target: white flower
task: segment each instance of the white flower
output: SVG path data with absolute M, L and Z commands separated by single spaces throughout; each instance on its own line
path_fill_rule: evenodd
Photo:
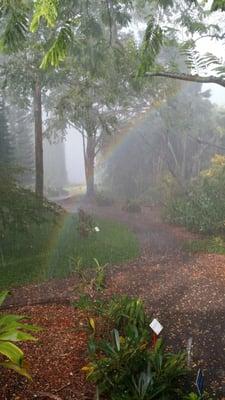
M 99 226 L 98 228 L 97 226 L 94 228 L 95 232 L 100 232 Z

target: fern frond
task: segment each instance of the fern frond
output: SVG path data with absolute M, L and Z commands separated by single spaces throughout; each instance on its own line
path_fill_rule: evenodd
M 151 68 L 152 68 L 155 62 L 155 60 L 160 51 L 161 47 L 163 43 L 163 32 L 161 28 L 158 24 L 155 23 L 155 19 L 152 17 L 150 20 L 146 29 L 141 51 L 141 66 L 140 64 L 138 75 L 142 75 Z
M 215 71 L 217 75 L 221 77 L 221 78 L 225 78 L 225 65 L 221 65 L 219 66 L 218 66 L 214 68 L 213 67 L 213 71 Z
M 193 46 L 191 40 L 180 47 L 180 52 L 184 57 L 185 55 L 185 62 L 188 68 L 193 71 L 193 72 L 198 74 L 203 70 L 210 68 L 211 70 L 216 71 L 216 68 L 222 66 L 222 62 L 218 57 L 211 53 L 207 53 L 203 55 L 200 54 Z

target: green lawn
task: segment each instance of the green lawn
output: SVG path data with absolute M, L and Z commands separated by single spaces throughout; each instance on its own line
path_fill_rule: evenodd
M 57 225 L 51 221 L 43 222 L 38 225 L 34 224 L 30 227 L 29 234 L 22 232 L 12 232 L 8 237 L 3 240 L 0 246 L 0 289 L 13 287 L 25 284 L 31 282 L 40 282 L 55 277 L 65 277 L 69 275 L 71 271 L 71 265 L 70 261 L 71 257 L 77 258 L 82 257 L 83 265 L 88 266 L 93 265 L 93 258 L 97 258 L 100 264 L 108 263 L 113 264 L 129 260 L 135 258 L 139 252 L 138 243 L 134 234 L 127 229 L 124 225 L 110 221 L 95 219 L 95 225 L 100 228 L 100 232 L 92 232 L 88 238 L 81 238 L 78 233 L 77 226 L 77 217 L 73 215 L 67 215 L 59 218 Z

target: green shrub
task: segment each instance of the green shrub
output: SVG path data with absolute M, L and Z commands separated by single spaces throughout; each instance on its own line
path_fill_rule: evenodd
M 114 199 L 109 194 L 102 191 L 101 192 L 97 192 L 95 196 L 96 204 L 99 206 L 112 206 L 114 203 Z
M 81 369 L 87 374 L 87 380 L 96 384 L 96 398 L 99 400 L 101 395 L 109 400 L 148 400 L 152 399 L 161 400 L 173 400 L 182 398 L 182 393 L 183 379 L 188 373 L 186 366 L 186 354 L 182 353 L 174 354 L 166 352 L 165 348 L 161 339 L 157 341 L 156 347 L 152 349 L 150 331 L 148 325 L 149 321 L 144 309 L 143 303 L 138 299 L 133 299 L 126 296 L 118 296 L 113 298 L 110 302 L 101 303 L 99 308 L 94 304 L 92 309 L 95 315 L 101 315 L 101 327 L 104 322 L 112 328 L 110 332 L 105 328 L 99 336 L 98 327 L 93 318 L 89 318 L 90 334 L 90 338 L 88 343 L 89 363 Z M 89 310 L 91 305 L 89 300 L 81 298 L 79 304 Z
M 35 223 L 39 224 L 49 220 L 50 219 L 56 221 L 56 217 L 57 217 L 64 212 L 60 207 L 53 203 L 49 202 L 45 199 L 40 199 L 31 191 L 20 186 L 17 181 L 17 177 L 20 171 L 19 169 L 7 167 L 9 168 L 3 167 L 0 163 L 0 238 L 5 239 L 13 231 L 15 239 L 18 233 L 24 232 L 29 233 L 32 229 L 32 224 Z
M 135 298 L 131 298 L 127 296 L 115 296 L 108 305 L 107 314 L 108 318 L 113 321 L 114 326 L 119 330 L 123 331 L 126 325 L 135 325 L 138 329 L 142 330 L 148 327 L 149 321 L 148 317 L 146 315 L 143 302 L 139 299 Z
M 29 341 L 33 341 L 37 340 L 29 332 L 36 332 L 40 329 L 32 325 L 24 323 L 23 321 L 25 317 L 24 316 L 12 315 L 8 314 L 6 315 L 0 315 L 0 354 L 3 356 L 4 360 L 0 362 L 0 366 L 11 369 L 24 376 L 30 379 L 30 376 L 27 370 L 26 365 L 24 358 L 24 354 L 20 348 L 15 344 L 16 342 Z M 1 306 L 9 292 L 5 291 L 0 293 L 0 306 Z
M 86 310 L 86 311 L 91 313 L 95 315 L 104 315 L 105 313 L 105 309 L 106 305 L 104 301 L 98 299 L 94 299 L 88 295 L 86 294 L 82 294 L 79 298 L 79 299 L 73 302 L 73 306 L 82 310 Z
M 95 316 L 101 315 L 109 324 L 118 330 L 123 334 L 125 330 L 130 328 L 130 326 L 135 326 L 138 331 L 142 333 L 142 336 L 146 335 L 147 330 L 149 333 L 149 323 L 150 321 L 144 309 L 144 304 L 140 299 L 136 298 L 131 298 L 127 296 L 115 296 L 110 300 L 93 300 L 90 296 L 86 295 L 81 295 L 79 299 L 75 303 L 74 301 L 74 306 L 79 308 L 84 309 L 90 312 Z
M 134 213 L 141 213 L 141 207 L 139 203 L 137 201 L 133 200 L 127 200 L 126 204 L 122 207 L 122 210 L 127 212 Z
M 95 354 L 91 353 L 91 362 L 82 369 L 87 373 L 87 379 L 97 385 L 99 394 L 104 394 L 109 399 L 113 400 L 120 399 L 139 400 L 156 399 L 161 400 L 168 399 L 175 399 L 179 392 L 180 379 L 187 374 L 185 353 L 174 354 L 166 353 L 161 340 L 158 341 L 156 346 L 153 350 L 148 348 L 148 342 L 135 330 L 127 332 L 126 336 L 120 337 L 118 330 L 113 330 L 112 341 L 101 341 L 95 344 Z
M 80 208 L 78 211 L 78 224 L 77 228 L 80 236 L 83 238 L 85 238 L 89 236 L 94 230 L 95 225 L 94 222 L 93 217 Z
M 195 253 L 199 253 L 201 252 L 208 253 L 225 254 L 225 242 L 223 238 L 219 237 L 210 237 L 210 238 L 195 240 L 189 240 L 184 243 L 183 248 L 186 252 L 187 251 Z
M 211 166 L 208 170 L 203 171 L 199 177 L 188 187 L 188 194 L 178 195 L 168 203 L 166 211 L 167 218 L 172 222 L 183 225 L 192 230 L 199 232 L 207 233 L 211 234 L 217 232 L 224 232 L 225 228 L 225 187 L 224 183 L 225 177 L 225 156 L 217 156 L 212 159 Z

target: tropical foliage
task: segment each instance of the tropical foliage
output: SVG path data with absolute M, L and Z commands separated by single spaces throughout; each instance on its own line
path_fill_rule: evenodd
M 216 155 L 212 160 L 210 168 L 201 172 L 200 176 L 195 180 L 193 182 L 188 189 L 187 195 L 178 196 L 173 199 L 169 205 L 167 210 L 169 219 L 174 222 L 186 226 L 190 229 L 201 232 L 208 233 L 224 232 L 225 216 L 224 197 L 225 199 L 224 187 L 223 183 L 225 174 L 225 157 L 221 155 Z
M 159 340 L 154 348 L 151 348 L 151 338 L 147 329 L 148 323 L 148 318 L 144 310 L 143 304 L 140 299 L 133 299 L 126 297 L 116 298 L 110 302 L 109 306 L 101 307 L 101 323 L 108 322 L 110 318 L 112 330 L 110 334 L 107 328 L 99 337 L 97 325 L 92 318 L 90 320 L 92 329 L 88 346 L 90 362 L 81 369 L 87 374 L 87 380 L 95 383 L 97 387 L 96 392 L 97 398 L 103 395 L 110 399 L 115 400 L 124 399 L 128 400 L 147 399 L 174 399 L 182 393 L 182 386 L 181 381 L 187 374 L 185 355 L 184 353 L 172 354 L 166 352 L 163 343 Z
M 0 355 L 4 358 L 0 362 L 0 366 L 11 369 L 24 376 L 30 379 L 31 377 L 28 371 L 26 362 L 24 357 L 24 353 L 16 343 L 26 341 L 35 341 L 36 339 L 31 333 L 37 332 L 40 329 L 35 326 L 24 322 L 26 318 L 23 316 L 7 314 L 3 315 L 1 313 L 0 318 Z M 9 292 L 5 291 L 0 293 L 0 306 L 1 306 Z

